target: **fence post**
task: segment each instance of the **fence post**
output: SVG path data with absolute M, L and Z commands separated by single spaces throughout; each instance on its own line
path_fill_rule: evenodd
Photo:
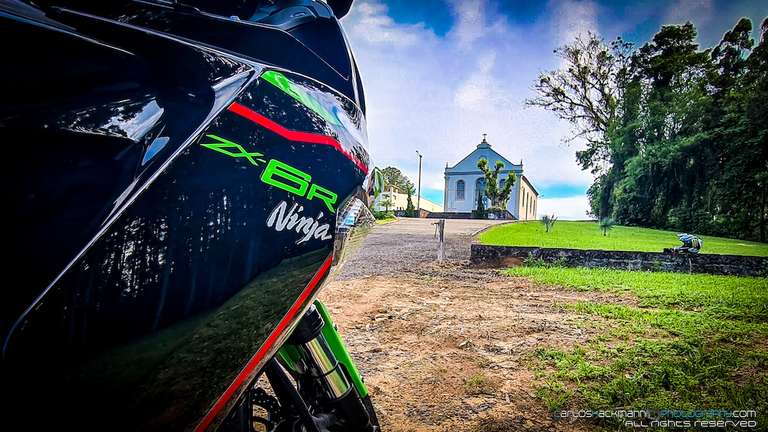
M 436 224 L 436 232 L 439 241 L 438 246 L 437 258 L 438 262 L 442 262 L 445 256 L 444 239 L 444 233 L 445 219 L 440 219 Z

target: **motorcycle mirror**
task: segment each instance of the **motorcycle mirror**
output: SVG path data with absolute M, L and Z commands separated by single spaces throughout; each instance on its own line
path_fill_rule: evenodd
M 346 15 L 349 11 L 352 5 L 353 0 L 327 0 L 328 4 L 333 11 L 337 19 L 340 19 Z

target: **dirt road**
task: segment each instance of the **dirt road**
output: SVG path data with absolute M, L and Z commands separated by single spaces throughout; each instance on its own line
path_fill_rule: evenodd
M 431 262 L 436 260 L 438 241 L 435 237 L 435 219 L 404 219 L 392 223 L 377 225 L 372 233 L 366 238 L 364 246 L 346 265 L 339 279 L 347 279 L 378 275 L 392 275 L 396 272 L 412 269 L 413 265 Z M 445 249 L 446 259 L 454 261 L 469 260 L 470 244 L 473 234 L 500 222 L 483 220 L 447 220 L 445 227 L 446 244 Z
M 446 263 L 435 263 L 436 242 L 431 221 L 410 219 L 376 227 L 367 239 L 363 249 L 345 265 L 341 275 L 324 289 L 321 297 L 329 306 L 370 389 L 385 431 L 463 431 L 580 430 L 583 426 L 553 421 L 545 406 L 536 398 L 532 386 L 533 374 L 526 365 L 528 356 L 539 346 L 570 346 L 585 341 L 590 335 L 577 326 L 579 318 L 563 312 L 556 304 L 584 299 L 611 301 L 593 293 L 574 293 L 532 284 L 526 280 L 505 277 L 492 270 L 472 269 L 467 264 L 471 234 L 493 222 L 448 220 L 446 224 Z

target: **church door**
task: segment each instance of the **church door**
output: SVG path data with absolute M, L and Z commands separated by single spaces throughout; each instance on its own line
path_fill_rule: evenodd
M 473 209 L 477 209 L 477 204 L 481 196 L 485 196 L 486 181 L 485 177 L 481 177 L 476 180 L 475 189 L 475 194 L 474 198 Z

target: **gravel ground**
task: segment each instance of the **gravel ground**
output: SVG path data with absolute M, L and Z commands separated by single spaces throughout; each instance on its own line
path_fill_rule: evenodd
M 391 275 L 401 271 L 412 269 L 415 264 L 436 261 L 438 241 L 435 235 L 435 219 L 407 219 L 403 218 L 395 222 L 376 226 L 366 239 L 364 245 L 344 266 L 341 273 L 336 279 L 340 280 L 379 275 Z M 445 254 L 447 260 L 454 261 L 468 260 L 470 251 L 469 245 L 474 234 L 483 229 L 499 223 L 495 221 L 473 220 L 447 220 L 445 227 Z
M 320 297 L 329 307 L 370 390 L 385 432 L 486 432 L 564 430 L 592 430 L 589 424 L 554 421 L 534 392 L 535 377 L 528 366 L 528 358 L 536 348 L 544 346 L 567 347 L 583 343 L 592 336 L 580 317 L 566 313 L 557 304 L 582 300 L 613 302 L 628 300 L 606 294 L 575 292 L 534 284 L 525 279 L 506 277 L 493 270 L 471 268 L 467 262 L 472 234 L 493 222 L 448 220 L 446 225 L 447 261 L 437 264 L 433 220 L 404 220 L 377 226 L 365 241 L 360 251 L 346 263 L 340 275 L 323 289 Z

